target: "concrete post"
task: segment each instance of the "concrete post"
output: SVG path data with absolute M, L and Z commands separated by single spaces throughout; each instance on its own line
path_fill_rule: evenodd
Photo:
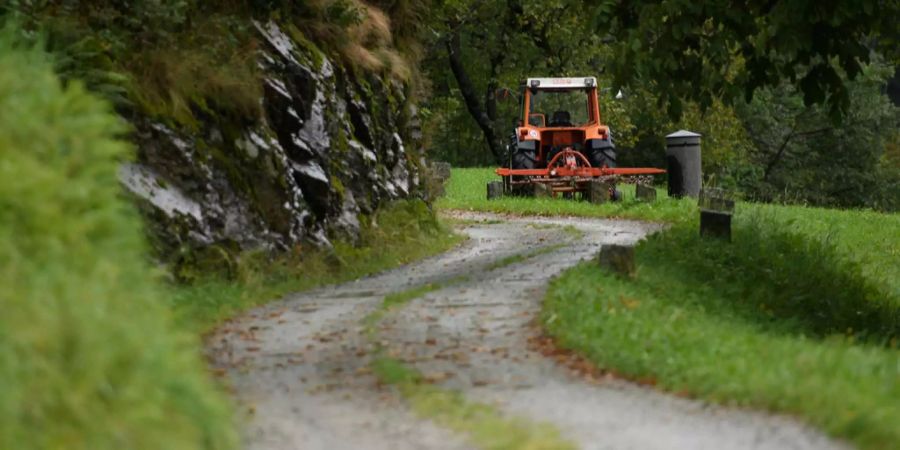
M 651 202 L 656 200 L 657 194 L 656 190 L 653 186 L 649 186 L 642 184 L 638 183 L 635 188 L 636 190 L 636 199 L 644 201 L 649 201 Z
M 698 203 L 700 210 L 700 236 L 724 239 L 731 242 L 731 221 L 734 210 L 734 201 L 727 198 L 721 190 L 714 189 L 704 190 L 701 191 Z
M 503 185 L 502 181 L 492 181 L 487 183 L 487 199 L 490 200 L 501 198 L 503 194 Z
M 688 196 L 697 198 L 700 192 L 702 179 L 700 134 L 684 130 L 681 130 L 666 136 L 667 146 L 666 154 L 668 173 L 668 193 L 670 197 L 681 197 Z
M 610 194 L 611 186 L 606 182 L 595 180 L 591 180 L 588 184 L 588 198 L 591 203 L 600 204 L 610 201 Z

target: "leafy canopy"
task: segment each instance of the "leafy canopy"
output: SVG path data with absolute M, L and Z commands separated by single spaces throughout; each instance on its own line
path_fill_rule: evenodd
M 828 103 L 832 118 L 837 119 L 850 109 L 850 97 L 846 82 L 855 78 L 876 50 L 892 61 L 897 62 L 897 25 L 900 21 L 900 2 L 874 0 L 822 2 L 801 0 L 718 0 L 714 1 L 670 0 L 662 2 L 640 1 L 594 0 L 595 28 L 609 33 L 616 43 L 612 66 L 616 82 L 625 86 L 636 80 L 653 81 L 663 104 L 667 104 L 670 115 L 680 116 L 684 99 L 697 101 L 704 108 L 710 106 L 717 97 L 732 101 L 743 96 L 748 101 L 760 87 L 778 85 L 783 79 L 799 87 L 806 105 Z

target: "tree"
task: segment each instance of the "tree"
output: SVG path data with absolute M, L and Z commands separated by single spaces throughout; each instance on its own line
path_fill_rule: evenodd
M 886 144 L 893 138 L 900 123 L 900 112 L 883 92 L 886 81 L 891 75 L 889 67 L 881 62 L 864 67 L 856 80 L 846 82 L 848 93 L 853 100 L 840 126 L 835 126 L 828 118 L 828 111 L 821 106 L 805 106 L 799 90 L 787 82 L 772 88 L 761 89 L 752 101 L 738 106 L 738 111 L 755 145 L 750 152 L 751 163 L 757 167 L 759 177 L 751 184 L 744 186 L 744 190 L 753 197 L 765 201 L 782 200 L 799 201 L 828 206 L 869 206 L 884 209 L 897 208 L 888 201 L 891 180 L 882 165 Z
M 587 32 L 590 23 L 587 16 L 577 14 L 574 5 L 581 3 L 570 0 L 538 1 L 534 0 L 500 0 L 486 1 L 464 0 L 447 0 L 435 3 L 435 16 L 440 19 L 433 25 L 435 36 L 431 48 L 429 73 L 438 90 L 434 96 L 459 95 L 471 119 L 477 126 L 495 162 L 502 162 L 505 155 L 505 131 L 511 128 L 511 120 L 518 106 L 515 102 L 499 103 L 495 93 L 499 87 L 517 88 L 520 81 L 529 76 L 562 76 L 570 74 L 596 73 L 602 47 L 598 37 L 593 33 Z M 449 66 L 452 81 L 444 78 Z M 451 92 L 454 83 L 458 91 Z
M 728 0 L 697 2 L 692 0 L 641 1 L 595 0 L 595 26 L 616 39 L 613 70 L 617 84 L 628 85 L 638 80 L 651 81 L 659 88 L 660 101 L 672 116 L 681 115 L 683 100 L 695 100 L 704 108 L 709 107 L 718 97 L 730 102 L 743 98 L 749 101 L 759 88 L 779 86 L 784 79 L 802 93 L 805 106 L 827 103 L 834 119 L 850 110 L 850 97 L 846 83 L 861 73 L 863 65 L 871 60 L 872 50 L 877 48 L 893 62 L 898 60 L 897 25 L 900 21 L 900 3 L 888 0 L 813 2 L 802 0 Z

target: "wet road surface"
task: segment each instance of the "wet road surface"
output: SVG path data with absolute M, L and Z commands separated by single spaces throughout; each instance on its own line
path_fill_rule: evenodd
M 357 281 L 300 293 L 251 311 L 222 326 L 209 340 L 209 351 L 215 365 L 224 370 L 246 415 L 245 440 L 248 449 L 471 449 L 464 437 L 415 416 L 397 392 L 380 385 L 369 369 L 375 344 L 380 344 L 388 354 L 409 364 L 442 387 L 460 391 L 469 399 L 495 405 L 502 413 L 553 424 L 565 437 L 585 449 L 824 449 L 845 447 L 788 418 L 720 407 L 673 396 L 616 379 L 589 380 L 541 355 L 529 342 L 540 332 L 532 325 L 549 279 L 582 260 L 592 258 L 604 243 L 633 243 L 660 227 L 640 222 L 575 218 L 513 218 L 486 214 L 456 212 L 456 218 L 479 222 L 460 228 L 471 239 L 450 252 Z M 379 307 L 385 295 L 430 283 L 448 283 L 444 288 L 429 293 L 388 314 L 378 325 L 378 343 L 365 334 L 362 319 Z M 528 254 L 547 249 L 538 256 L 498 267 L 498 262 L 514 254 Z

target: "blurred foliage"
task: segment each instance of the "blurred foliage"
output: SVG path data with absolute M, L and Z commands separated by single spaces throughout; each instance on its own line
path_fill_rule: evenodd
M 749 101 L 757 89 L 776 86 L 786 80 L 801 93 L 805 106 L 827 103 L 831 119 L 838 119 L 851 108 L 851 94 L 846 83 L 861 73 L 876 51 L 887 55 L 892 63 L 898 63 L 897 25 L 900 21 L 900 2 L 878 0 L 811 2 L 801 0 L 696 2 L 689 0 L 669 0 L 662 2 L 638 1 L 594 0 L 595 25 L 615 37 L 615 54 L 611 66 L 617 84 L 628 85 L 635 80 L 651 81 L 657 86 L 660 102 L 674 118 L 681 114 L 685 100 L 695 101 L 705 110 L 719 97 L 729 103 L 741 99 Z
M 821 105 L 805 106 L 802 93 L 788 83 L 759 91 L 752 101 L 737 108 L 754 144 L 748 155 L 752 167 L 756 170 L 755 177 L 747 179 L 741 187 L 748 197 L 765 201 L 788 201 L 840 207 L 863 206 L 892 211 L 900 210 L 900 168 L 890 162 L 889 144 L 896 138 L 900 123 L 900 109 L 893 105 L 884 93 L 884 87 L 893 70 L 881 62 L 864 67 L 856 80 L 847 82 L 848 92 L 853 100 L 841 125 L 835 125 L 828 120 L 829 111 Z
M 21 30 L 0 28 L 0 285 L 0 386 L 0 449 L 223 449 L 238 447 L 228 405 L 205 370 L 196 338 L 174 328 L 155 272 L 149 265 L 139 217 L 133 207 L 122 197 L 117 176 L 119 163 L 130 157 L 130 147 L 118 138 L 127 130 L 125 123 L 103 102 L 88 94 L 79 81 L 64 86 L 53 72 L 53 60 L 43 51 L 21 41 Z

